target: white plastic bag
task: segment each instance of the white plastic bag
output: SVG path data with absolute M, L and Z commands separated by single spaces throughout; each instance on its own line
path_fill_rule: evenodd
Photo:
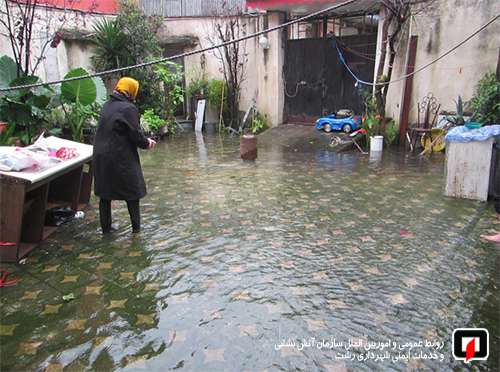
M 0 154 L 0 170 L 5 171 L 21 171 L 25 169 L 39 166 L 39 162 L 30 154 L 20 149 L 15 149 L 17 150 L 7 153 Z

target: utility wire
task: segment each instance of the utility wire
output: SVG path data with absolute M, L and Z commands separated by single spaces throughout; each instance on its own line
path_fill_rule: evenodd
M 102 76 L 129 70 L 157 64 L 172 60 L 206 52 L 253 38 L 281 29 L 308 19 L 316 17 L 358 1 L 359 0 L 348 0 L 342 3 L 337 4 L 302 17 L 284 23 L 261 31 L 244 36 L 239 38 L 226 41 L 216 45 L 205 48 L 198 49 L 169 57 L 159 59 L 138 64 L 109 70 L 95 73 L 87 75 L 47 82 L 45 83 L 39 83 L 0 88 L 0 92 L 6 92 L 15 90 L 26 89 L 59 84 L 65 82 L 73 81 Z
M 58 84 L 66 82 L 107 75 L 132 69 L 139 68 L 161 63 L 172 60 L 206 52 L 212 50 L 243 41 L 278 30 L 303 21 L 315 17 L 358 1 L 359 0 L 350 0 L 290 21 L 240 38 L 227 41 L 210 47 L 199 49 L 160 59 L 133 65 L 76 77 L 43 83 L 30 84 L 11 87 L 0 88 L 0 92 L 6 92 L 15 90 L 26 89 Z M 335 42 L 335 46 L 338 52 L 341 61 L 349 72 L 358 83 L 371 86 L 382 86 L 401 81 L 422 71 L 445 57 L 460 47 L 500 18 L 500 14 L 497 15 L 469 36 L 441 55 L 435 59 L 409 74 L 404 75 L 396 79 L 386 82 L 369 82 L 359 79 L 348 66 L 342 53 Z
M 437 62 L 457 49 L 478 34 L 485 29 L 499 18 L 500 18 L 500 14 L 497 14 L 496 16 L 469 36 L 441 55 L 423 66 L 417 69 L 411 73 L 404 75 L 396 79 L 386 82 L 369 82 L 359 79 L 356 75 L 350 68 L 347 64 L 344 57 L 335 40 L 333 41 L 334 45 L 337 50 L 340 59 L 343 64 L 356 81 L 356 84 L 360 83 L 365 85 L 374 86 L 382 86 L 401 81 L 422 71 Z

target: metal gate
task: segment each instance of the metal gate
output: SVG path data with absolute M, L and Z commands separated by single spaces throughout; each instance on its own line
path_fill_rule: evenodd
M 284 76 L 285 88 L 285 107 L 284 118 L 287 123 L 312 123 L 321 115 L 345 108 L 354 110 L 359 115 L 363 110 L 363 99 L 360 93 L 360 89 L 369 89 L 369 87 L 355 86 L 355 80 L 350 74 L 340 60 L 332 39 L 307 39 L 287 40 L 285 56 Z M 373 81 L 377 34 L 344 36 L 339 40 L 346 62 L 359 79 L 367 81 Z

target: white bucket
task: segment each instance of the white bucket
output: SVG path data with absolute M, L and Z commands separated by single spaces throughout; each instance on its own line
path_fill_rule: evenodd
M 383 150 L 383 136 L 372 136 L 374 137 L 370 137 L 370 149 L 371 153 L 373 150 L 374 152 Z
M 382 160 L 382 156 L 383 152 L 381 151 L 370 151 L 369 156 L 369 164 L 372 165 L 378 165 L 380 164 Z

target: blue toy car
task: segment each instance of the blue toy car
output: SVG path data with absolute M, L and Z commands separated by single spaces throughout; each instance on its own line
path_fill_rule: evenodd
M 362 123 L 362 118 L 359 116 L 355 116 L 351 110 L 343 110 L 318 119 L 315 126 L 319 130 L 323 130 L 326 132 L 331 132 L 332 130 L 341 131 L 345 133 L 350 133 L 359 129 Z

